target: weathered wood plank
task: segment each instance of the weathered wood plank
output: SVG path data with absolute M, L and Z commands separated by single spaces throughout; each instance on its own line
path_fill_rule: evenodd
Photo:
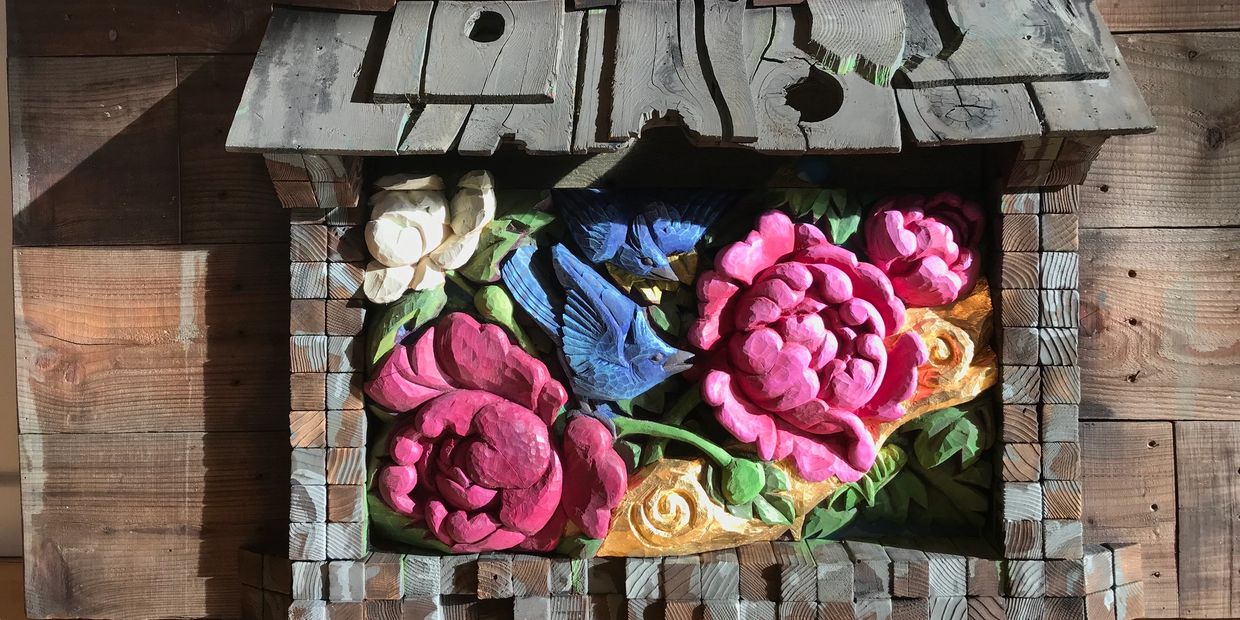
M 376 79 L 373 96 L 376 103 L 397 103 L 421 100 L 424 65 L 430 33 L 431 18 L 435 3 L 429 2 L 405 1 L 397 4 L 385 46 L 383 57 Z
M 748 12 L 744 3 L 731 0 L 705 0 L 702 26 L 709 63 L 725 111 L 729 139 L 734 142 L 752 142 L 758 139 L 758 126 L 754 102 L 749 88 L 751 72 L 747 71 L 746 57 L 751 49 L 751 29 L 746 27 Z
M 358 76 L 362 74 L 368 46 L 375 29 L 376 17 L 368 14 L 338 13 L 278 8 L 273 12 L 267 34 L 257 56 L 227 141 L 228 148 L 239 151 L 276 152 L 305 151 L 328 154 L 391 154 L 397 150 L 409 124 L 414 121 L 412 109 L 406 104 L 354 103 Z
M 696 50 L 697 17 L 693 0 L 630 0 L 619 4 L 613 92 L 609 139 L 621 140 L 639 136 L 649 120 L 675 114 L 689 131 L 708 140 L 721 139 L 724 135 L 721 116 L 712 95 Z
M 1099 0 L 1100 9 L 1115 32 L 1149 31 L 1220 30 L 1240 28 L 1240 1 L 1234 0 Z
M 902 114 L 919 146 L 931 146 L 970 143 L 1009 142 L 1034 138 L 1042 135 L 1042 126 L 1024 84 L 1012 85 L 969 85 L 937 87 L 920 89 L 900 89 L 896 91 Z
M 561 12 L 563 23 L 560 29 L 564 51 L 560 56 L 555 76 L 555 101 L 551 103 L 484 104 L 474 105 L 461 135 L 458 151 L 466 155 L 492 155 L 504 139 L 515 142 L 531 154 L 569 153 L 572 149 L 578 70 L 578 55 L 582 26 L 582 12 Z
M 1240 431 L 1240 422 L 1179 422 L 1175 424 L 1177 512 L 1176 518 L 1178 533 L 1180 615 L 1187 618 L 1236 616 L 1240 611 L 1240 575 L 1236 572 L 1240 563 L 1240 545 L 1235 526 L 1240 510 Z M 1157 609 L 1158 593 L 1147 586 L 1145 590 L 1149 609 Z
M 1039 81 L 1048 79 L 1069 80 L 1107 77 L 1109 67 L 1089 28 L 1069 9 L 1068 3 L 1054 0 L 1000 0 L 985 2 L 970 0 L 947 0 L 948 10 L 958 29 L 965 33 L 958 48 L 946 58 L 929 58 L 905 74 L 914 87 L 945 86 L 955 84 L 994 84 Z
M 859 153 L 897 152 L 900 146 L 900 129 L 894 94 L 891 89 L 873 85 L 854 73 L 842 76 L 831 75 L 813 66 L 813 61 L 793 42 L 797 26 L 793 9 L 783 7 L 771 9 L 750 9 L 745 12 L 746 30 L 749 34 L 750 85 L 754 106 L 757 111 L 758 140 L 748 146 L 766 153 L 790 154 L 804 152 Z
M 1084 400 L 1080 413 L 1083 418 L 1206 420 L 1234 420 L 1234 406 L 1240 390 L 1234 379 L 1240 371 L 1240 336 L 1235 329 L 1236 308 L 1240 306 L 1240 289 L 1233 284 L 1240 275 L 1240 228 L 1179 230 L 1127 229 L 1083 230 L 1081 242 L 1085 267 L 1082 282 L 1082 327 L 1080 337 Z
M 1047 135 L 1108 135 L 1146 133 L 1154 130 L 1154 120 L 1116 44 L 1093 3 L 1085 0 L 1074 0 L 1072 6 L 1082 13 L 1080 17 L 1109 64 L 1110 74 L 1107 78 L 1061 82 L 1039 81 L 1030 86 L 1046 124 Z
M 248 56 L 218 56 L 185 56 L 176 58 L 178 89 L 177 103 L 180 141 L 180 226 L 182 243 L 235 243 L 283 241 L 287 215 L 280 209 L 264 159 L 256 154 L 229 153 L 225 149 L 225 138 L 254 59 Z
M 871 82 L 885 86 L 904 59 L 906 25 L 903 0 L 851 0 L 847 2 L 838 2 L 831 0 L 806 0 L 811 16 L 809 47 L 816 58 L 834 73 L 847 74 L 855 71 Z
M 1145 583 L 1151 615 L 1178 616 L 1176 540 L 1175 446 L 1170 422 L 1120 422 L 1086 422 L 1082 424 L 1081 442 L 1089 448 L 1083 452 L 1083 491 L 1086 498 L 1082 520 L 1086 525 L 1086 542 L 1140 542 L 1144 553 Z
M 1240 32 L 1153 34 L 1117 37 L 1121 50 L 1144 97 L 1155 114 L 1159 128 L 1156 134 L 1109 140 L 1081 192 L 1080 214 L 1082 227 L 1240 226 L 1240 177 L 1233 173 L 1240 165 L 1240 150 L 1230 138 L 1235 109 L 1240 100 Z M 1211 7 L 1200 6 L 1203 13 Z
M 561 95 L 556 89 L 558 63 L 561 53 L 561 24 L 565 4 L 558 0 L 524 0 L 520 2 L 441 0 L 435 3 L 421 92 L 422 100 L 433 103 L 548 103 Z M 576 47 L 567 47 L 570 54 L 576 51 Z
M 906 70 L 912 70 L 926 59 L 943 55 L 949 55 L 959 44 L 963 36 L 950 19 L 935 18 L 935 10 L 927 0 L 903 0 L 906 25 L 904 57 L 902 67 Z
M 287 315 L 289 303 L 285 285 L 286 246 L 274 244 L 185 247 L 176 249 L 26 248 L 14 252 L 15 277 L 19 420 L 22 433 L 229 430 L 287 430 L 282 411 L 288 411 Z M 256 403 L 273 415 L 255 415 Z
M 181 239 L 178 224 L 176 67 L 174 58 L 148 57 L 144 58 L 47 58 L 14 60 L 10 65 L 10 115 L 13 215 L 13 237 L 15 245 L 175 243 Z
M 604 118 L 601 112 L 610 108 L 612 94 L 611 83 L 603 84 L 604 74 L 611 58 L 612 51 L 607 45 L 606 35 L 608 12 L 600 9 L 587 11 L 583 23 L 580 64 L 579 89 L 580 93 L 574 130 L 573 153 L 580 154 L 616 151 L 628 142 L 610 142 L 606 140 L 610 125 L 610 118 Z
M 22 435 L 20 442 L 23 477 L 22 503 L 27 564 L 26 589 L 31 617 L 229 617 L 237 613 L 237 548 L 259 538 L 260 530 L 277 539 L 282 538 L 287 514 L 287 480 L 288 456 L 285 433 L 162 433 Z

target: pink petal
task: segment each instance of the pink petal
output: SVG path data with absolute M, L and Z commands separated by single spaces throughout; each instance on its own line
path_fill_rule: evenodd
M 413 465 L 423 456 L 424 448 L 416 429 L 412 426 L 407 426 L 397 431 L 393 438 L 389 455 L 397 464 L 406 465 Z
M 461 438 L 470 434 L 475 415 L 481 407 L 487 404 L 503 401 L 499 397 L 489 393 L 476 391 L 457 390 L 448 393 L 430 402 L 418 412 L 415 424 L 418 430 L 427 438 L 438 438 L 446 433 Z
M 545 473 L 541 480 L 526 488 L 507 489 L 502 491 L 499 518 L 505 527 L 527 535 L 534 534 L 544 527 L 560 504 L 563 486 L 563 474 L 559 457 L 552 453 Z
M 499 401 L 484 405 L 474 419 L 475 437 L 468 440 L 464 448 L 468 457 L 464 464 L 466 471 L 472 481 L 494 489 L 523 489 L 531 486 L 543 478 L 553 454 L 546 423 L 528 410 L 508 402 Z
M 812 246 L 829 243 L 823 231 L 814 225 L 803 223 L 795 224 L 795 232 L 794 251 L 800 251 Z
M 873 437 L 862 421 L 854 416 L 841 416 L 840 421 L 844 423 L 843 432 L 826 435 L 810 435 L 782 425 L 778 431 L 782 452 L 791 456 L 799 474 L 810 482 L 819 482 L 836 475 L 844 482 L 856 482 L 872 467 L 877 454 Z
M 914 271 L 901 277 L 893 278 L 892 282 L 895 292 L 903 299 L 916 306 L 931 307 L 947 304 L 957 299 L 964 285 L 964 280 L 961 274 L 954 272 L 943 260 L 936 256 L 928 256 L 917 263 Z
M 499 524 L 490 514 L 483 512 L 471 514 L 462 510 L 450 510 L 445 519 L 440 525 L 441 531 L 445 537 L 457 543 L 475 543 L 488 536 L 499 528 Z
M 904 413 L 902 402 L 912 397 L 917 387 L 918 367 L 928 361 L 928 354 L 924 343 L 920 337 L 913 333 L 907 332 L 898 337 L 888 353 L 887 371 L 874 397 L 867 405 L 862 413 L 863 416 L 872 416 L 885 421 L 899 419 Z
M 379 405 L 390 411 L 398 413 L 412 411 L 427 401 L 444 393 L 447 388 L 439 383 L 438 375 L 421 375 L 411 366 L 409 357 L 410 349 L 399 344 L 384 360 L 365 386 L 365 392 Z
M 613 511 L 627 491 L 628 475 L 624 461 L 613 449 L 613 436 L 600 421 L 587 417 L 577 417 L 569 421 L 565 431 L 564 446 L 565 466 L 574 474 L 565 481 L 563 502 L 568 518 L 588 536 L 601 539 L 608 534 Z
M 414 489 L 418 480 L 417 472 L 413 467 L 403 466 L 386 466 L 380 472 L 376 482 L 381 496 L 387 505 L 397 512 L 407 516 L 413 516 L 416 506 L 415 501 L 409 495 Z
M 725 372 L 713 370 L 708 372 L 702 383 L 703 400 L 716 408 L 716 416 L 719 422 L 735 437 L 741 442 L 755 444 L 759 455 L 763 460 L 774 460 L 778 440 L 774 420 L 764 412 L 746 401 L 734 390 L 731 377 Z
M 687 335 L 689 342 L 694 346 L 702 350 L 711 350 L 721 337 L 721 325 L 727 325 L 730 331 L 732 321 L 729 303 L 740 290 L 736 284 L 714 271 L 706 271 L 699 278 L 697 289 L 699 301 L 699 319 L 694 322 Z
M 557 509 L 544 527 L 536 534 L 527 538 L 524 542 L 520 543 L 516 548 L 524 551 L 543 552 L 549 552 L 555 549 L 564 531 L 566 519 L 563 509 Z
M 803 346 L 796 343 L 787 343 L 779 352 L 774 363 L 768 371 L 757 375 L 744 374 L 739 377 L 741 390 L 747 398 L 763 409 L 770 411 L 784 410 L 797 407 L 816 397 L 819 391 L 819 379 L 817 373 L 810 369 L 811 353 Z
M 457 384 L 467 389 L 475 389 L 496 394 L 530 409 L 537 408 L 543 384 L 550 379 L 546 366 L 511 343 L 507 334 L 501 327 L 494 325 L 482 325 L 467 314 L 453 313 L 440 320 L 436 344 L 437 356 L 446 374 Z
M 483 508 L 492 503 L 498 494 L 498 491 L 474 484 L 463 484 L 446 476 L 442 476 L 434 479 L 434 484 L 444 500 L 455 508 L 470 511 L 475 511 Z
M 745 240 L 733 243 L 720 252 L 716 260 L 716 268 L 729 277 L 745 285 L 750 284 L 759 272 L 775 264 L 780 259 L 794 250 L 794 230 L 792 222 L 786 214 L 776 211 L 769 211 L 759 217 L 756 230 L 750 232 Z
M 452 552 L 458 554 L 479 553 L 483 552 L 507 550 L 518 546 L 526 540 L 526 535 L 503 528 L 499 528 L 481 540 L 473 543 L 458 543 L 449 546 Z

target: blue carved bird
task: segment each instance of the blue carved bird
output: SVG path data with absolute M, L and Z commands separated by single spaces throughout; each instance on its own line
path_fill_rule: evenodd
M 670 256 L 691 251 L 724 209 L 735 202 L 735 195 L 727 192 L 701 190 L 648 192 L 638 191 L 613 191 L 597 189 L 554 190 L 552 200 L 565 222 L 570 236 L 587 259 L 594 264 L 609 263 L 632 275 L 647 279 L 673 281 L 678 279 L 668 260 Z
M 535 261 L 535 246 L 519 247 L 502 268 L 502 279 L 520 305 L 560 348 L 575 393 L 580 399 L 610 401 L 634 398 L 675 374 L 688 369 L 691 354 L 671 347 L 655 333 L 644 310 L 588 265 L 579 259 L 562 244 L 551 247 L 551 261 L 554 277 Z

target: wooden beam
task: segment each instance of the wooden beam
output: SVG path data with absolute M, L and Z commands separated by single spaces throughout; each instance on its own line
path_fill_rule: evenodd
M 374 89 L 374 101 L 378 103 L 398 103 L 422 100 L 422 81 L 428 42 L 430 35 L 431 17 L 435 6 L 434 2 L 405 1 L 396 5 Z
M 1235 0 L 1115 0 L 1102 3 L 1099 8 L 1115 32 L 1152 31 L 1231 30 L 1240 28 L 1240 4 Z
M 1144 554 L 1145 588 L 1151 616 L 1179 616 L 1179 603 L 1176 546 L 1176 450 L 1171 424 L 1163 422 L 1126 422 L 1086 422 L 1082 425 L 1081 444 L 1088 447 L 1083 454 L 1083 489 L 1085 500 L 1082 520 L 1086 525 L 1086 542 L 1140 542 Z
M 938 87 L 919 89 L 900 89 L 896 91 L 902 114 L 919 146 L 933 146 L 970 143 L 970 144 L 1019 141 L 1039 137 L 1042 133 L 1042 127 L 1025 85 L 967 85 Z
M 8 14 L 9 56 L 100 56 L 241 53 L 252 53 L 258 48 L 271 4 L 266 2 L 187 3 L 183 5 L 156 0 L 139 0 L 111 5 L 91 0 L 62 0 L 55 3 L 31 2 L 13 2 Z
M 844 2 L 832 0 L 807 0 L 811 21 L 808 44 L 814 57 L 833 72 L 840 74 L 856 72 L 872 83 L 884 86 L 889 82 L 896 68 L 903 64 L 906 30 L 903 0 L 851 0 Z
M 188 247 L 178 249 L 22 248 L 14 253 L 20 429 L 24 433 L 230 430 L 287 430 L 281 411 L 288 411 L 287 328 L 289 302 L 285 286 L 286 247 L 277 244 Z M 277 414 L 254 415 L 256 402 Z
M 284 476 L 255 473 L 288 471 L 287 434 L 279 432 L 163 433 L 51 434 L 21 436 L 23 526 L 25 541 L 27 610 L 32 617 L 227 617 L 238 613 L 237 548 L 262 536 L 281 537 L 287 514 L 287 488 Z
M 1240 562 L 1240 541 L 1237 537 L 1237 517 L 1240 509 L 1240 421 L 1222 422 L 1177 422 L 1175 426 L 1177 511 L 1176 518 L 1178 533 L 1180 615 L 1186 618 L 1235 616 L 1240 613 L 1240 576 L 1236 573 Z M 1157 594 L 1146 583 L 1146 603 L 1150 610 L 1157 610 Z
M 1179 230 L 1135 229 L 1084 230 L 1081 236 L 1083 255 L 1081 357 L 1084 399 L 1080 416 L 1087 419 L 1232 420 L 1240 388 L 1234 380 L 1240 370 L 1240 338 L 1234 328 L 1235 308 L 1240 307 L 1240 288 L 1218 284 L 1240 277 L 1240 228 Z

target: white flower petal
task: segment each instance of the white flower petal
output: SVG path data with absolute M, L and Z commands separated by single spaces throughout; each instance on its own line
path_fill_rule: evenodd
M 420 262 L 417 266 L 409 287 L 417 290 L 426 290 L 436 288 L 444 285 L 446 279 L 444 274 L 429 257 Z
M 460 189 L 452 199 L 452 209 L 451 226 L 454 233 L 463 234 L 480 229 L 494 218 L 496 207 L 496 199 L 493 190 L 481 190 Z
M 415 174 L 399 174 L 382 177 L 376 182 L 376 186 L 386 190 L 445 190 L 443 179 L 437 175 L 427 174 Z
M 410 225 L 408 221 L 399 221 L 393 218 L 385 218 L 367 223 L 364 236 L 371 255 L 378 262 L 389 267 L 412 265 L 420 260 L 426 253 L 426 241 L 420 226 Z
M 457 186 L 462 189 L 485 190 L 489 190 L 495 188 L 493 176 L 487 170 L 475 170 L 465 173 L 458 181 Z
M 373 195 L 370 201 L 372 206 L 371 219 L 378 219 L 392 213 L 415 211 L 423 211 L 435 214 L 442 212 L 445 220 L 447 216 L 447 199 L 444 193 L 440 191 L 414 191 L 381 191 Z
M 399 299 L 408 288 L 415 273 L 415 268 L 411 265 L 395 267 L 387 267 L 376 261 L 372 261 L 367 265 L 363 280 L 363 291 L 367 299 L 375 303 L 390 303 Z
M 442 269 L 447 270 L 457 269 L 465 265 L 477 249 L 481 234 L 480 229 L 461 235 L 453 235 L 449 237 L 434 251 L 428 257 Z

